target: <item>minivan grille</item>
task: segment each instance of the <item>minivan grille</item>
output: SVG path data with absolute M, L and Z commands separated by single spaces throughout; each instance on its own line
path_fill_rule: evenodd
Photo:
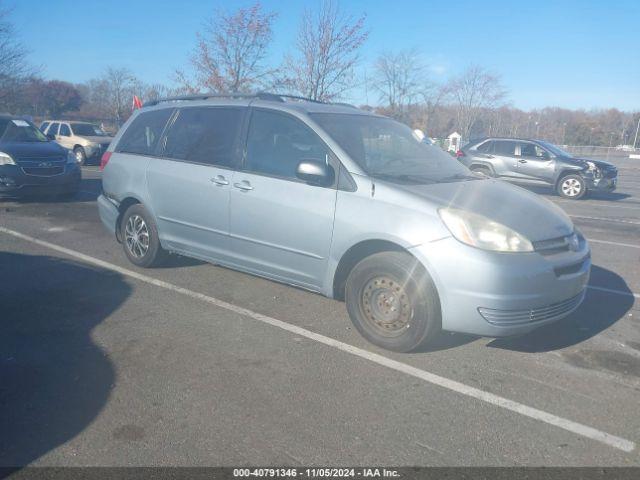
M 485 320 L 493 325 L 500 326 L 512 326 L 538 322 L 549 320 L 558 319 L 569 314 L 578 307 L 584 298 L 585 290 L 569 299 L 540 308 L 525 310 L 499 310 L 480 307 L 478 310 Z

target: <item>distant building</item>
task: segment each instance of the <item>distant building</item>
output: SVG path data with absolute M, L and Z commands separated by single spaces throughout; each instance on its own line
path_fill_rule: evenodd
M 457 132 L 452 132 L 447 138 L 447 151 L 457 152 L 461 147 L 461 142 L 462 136 Z

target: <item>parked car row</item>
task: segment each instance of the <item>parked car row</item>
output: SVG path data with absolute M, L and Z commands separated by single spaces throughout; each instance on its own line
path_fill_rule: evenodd
M 189 256 L 315 291 L 333 298 L 344 299 L 351 320 L 360 333 L 371 342 L 390 350 L 407 351 L 418 349 L 435 339 L 441 329 L 487 336 L 519 335 L 564 317 L 576 309 L 583 300 L 591 266 L 589 244 L 561 209 L 534 193 L 488 177 L 511 171 L 515 166 L 489 161 L 501 156 L 500 138 L 476 145 L 487 152 L 469 149 L 468 156 L 484 154 L 487 175 L 476 175 L 438 147 L 418 141 L 411 129 L 393 120 L 348 106 L 295 99 L 269 94 L 228 98 L 197 96 L 156 102 L 136 112 L 124 125 L 103 157 L 103 192 L 97 201 L 100 219 L 133 264 L 143 267 L 158 265 L 169 252 Z M 568 178 L 557 165 L 571 163 L 550 146 L 541 145 L 539 161 L 535 142 L 510 141 L 514 146 L 508 157 L 526 158 L 530 147 L 537 161 L 553 163 L 553 177 Z M 583 181 L 589 175 L 582 166 L 571 171 Z

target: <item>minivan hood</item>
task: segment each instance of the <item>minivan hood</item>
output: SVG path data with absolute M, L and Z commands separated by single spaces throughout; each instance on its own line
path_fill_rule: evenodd
M 558 207 L 551 202 L 525 189 L 494 179 L 477 180 L 421 185 L 395 185 L 431 202 L 437 207 L 452 207 L 478 214 L 504 225 L 523 235 L 531 241 L 545 240 L 571 234 L 574 228 L 570 218 Z
M 7 153 L 16 160 L 20 160 L 22 158 L 59 158 L 62 156 L 66 157 L 67 154 L 65 149 L 57 143 L 52 141 L 47 142 L 0 142 L 0 151 Z

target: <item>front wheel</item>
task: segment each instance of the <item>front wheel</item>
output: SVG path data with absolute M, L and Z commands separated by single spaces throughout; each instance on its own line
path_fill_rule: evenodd
M 356 329 L 368 340 L 372 343 L 386 349 L 401 352 L 409 352 L 424 346 L 437 337 L 441 329 L 441 312 L 438 294 L 432 279 L 415 258 L 404 252 L 382 252 L 368 257 L 357 264 L 350 273 L 346 283 L 345 297 L 348 313 Z
M 557 190 L 558 194 L 562 197 L 570 199 L 581 199 L 587 192 L 585 181 L 580 175 L 571 174 L 563 177 L 558 181 Z
M 138 203 L 128 208 L 122 218 L 121 229 L 124 251 L 130 261 L 137 266 L 148 268 L 160 265 L 167 258 L 167 253 L 160 245 L 158 233 L 155 222 L 152 217 L 144 207 Z

